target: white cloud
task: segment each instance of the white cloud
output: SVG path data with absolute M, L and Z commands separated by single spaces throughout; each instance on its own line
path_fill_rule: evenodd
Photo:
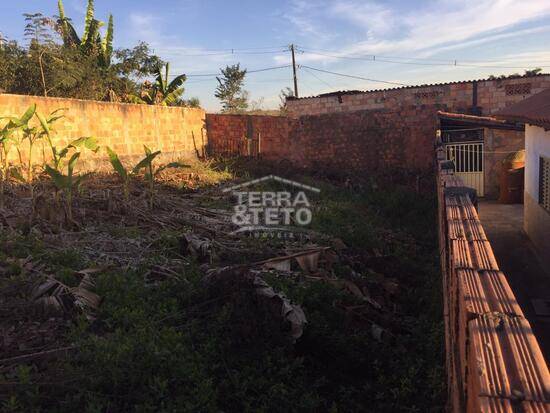
M 520 29 L 518 25 L 550 15 L 550 2 L 546 0 L 439 0 L 408 11 L 370 0 L 338 0 L 330 2 L 330 7 L 321 8 L 325 11 L 324 19 L 342 19 L 362 33 L 362 40 L 339 47 L 346 54 L 387 54 L 423 52 L 429 54 L 452 47 L 459 48 L 461 43 L 468 41 L 481 42 L 492 37 L 496 39 L 505 32 L 513 33 Z M 326 22 L 321 19 L 307 17 L 310 10 L 304 5 L 295 8 L 296 14 L 295 19 L 299 19 L 302 29 L 307 28 L 307 32 L 315 33 L 321 31 Z M 342 25 L 335 21 L 333 25 L 336 29 Z M 321 22 L 322 26 L 317 25 L 315 21 Z
M 330 40 L 334 38 L 335 34 L 318 22 L 326 11 L 326 7 L 323 1 L 316 2 L 304 0 L 290 0 L 290 9 L 282 14 L 283 19 L 287 20 L 293 27 L 293 35 L 298 37 L 310 39 L 317 43 Z

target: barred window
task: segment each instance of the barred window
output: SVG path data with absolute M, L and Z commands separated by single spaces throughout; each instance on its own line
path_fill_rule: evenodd
M 550 212 L 550 159 L 548 158 L 540 157 L 539 184 L 539 203 L 546 211 Z

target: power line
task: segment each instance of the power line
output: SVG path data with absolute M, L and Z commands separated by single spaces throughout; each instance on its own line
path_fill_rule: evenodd
M 247 52 L 231 51 L 208 53 L 200 53 L 196 54 L 178 53 L 175 51 L 165 51 L 164 54 L 176 54 L 182 57 L 198 57 L 221 56 L 245 55 L 251 55 L 274 54 L 279 54 L 283 53 L 288 52 L 288 50 L 280 49 L 279 50 L 269 51 L 253 51 Z
M 252 73 L 256 73 L 268 71 L 281 69 L 288 68 L 292 67 L 292 65 L 285 65 L 281 66 L 277 66 L 251 70 L 246 70 L 246 74 Z M 185 75 L 189 78 L 192 77 L 215 77 L 224 75 L 221 73 L 210 73 L 208 74 L 189 74 Z M 169 77 L 176 77 L 179 75 L 169 75 Z
M 379 80 L 375 79 L 371 79 L 358 76 L 345 74 L 336 72 L 329 71 L 308 66 L 304 65 L 300 65 L 300 67 L 316 71 L 330 74 L 344 77 L 351 78 L 368 81 L 395 85 L 402 86 L 409 86 L 409 85 L 401 83 L 396 82 Z
M 331 85 L 330 84 L 319 77 L 314 73 L 304 66 L 302 66 L 300 67 L 307 71 L 310 75 L 314 77 L 322 83 L 326 85 L 330 88 L 333 89 L 337 89 Z
M 428 61 L 436 62 L 436 59 L 427 59 L 423 62 L 401 61 L 391 60 L 383 56 L 371 55 L 356 56 L 344 55 L 337 55 L 318 52 L 302 48 L 298 49 L 301 53 L 310 54 L 334 58 L 340 59 L 368 61 L 376 63 L 378 62 L 387 63 L 412 65 L 429 66 L 446 66 L 469 67 L 481 68 L 502 69 L 527 69 L 533 66 L 539 66 L 534 64 L 527 66 L 504 66 L 478 65 L 465 63 L 461 63 L 457 60 L 451 61 L 445 61 L 448 63 L 428 63 Z M 423 60 L 425 59 L 419 58 L 393 57 L 393 59 L 416 60 Z M 542 66 L 543 68 L 550 67 L 550 66 Z

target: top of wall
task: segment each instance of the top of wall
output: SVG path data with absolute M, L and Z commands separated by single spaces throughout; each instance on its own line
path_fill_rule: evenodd
M 94 104 L 115 107 L 121 107 L 150 108 L 152 109 L 157 108 L 161 108 L 164 110 L 182 110 L 192 112 L 202 113 L 205 112 L 203 108 L 193 108 L 178 106 L 170 106 L 152 105 L 116 102 L 111 102 L 92 100 L 61 97 L 50 97 L 30 95 L 4 93 L 0 92 L 0 97 L 38 101 L 47 102 L 56 102 L 54 101 L 78 104 Z
M 367 94 L 371 93 L 403 90 L 410 89 L 433 87 L 463 84 L 468 84 L 476 82 L 478 83 L 485 82 L 499 82 L 517 79 L 540 78 L 550 78 L 550 74 L 538 74 L 534 75 L 525 75 L 511 76 L 503 78 L 497 78 L 491 79 L 487 78 L 483 79 L 466 80 L 438 83 L 404 86 L 382 89 L 375 89 L 363 91 L 359 90 L 348 90 L 338 91 L 316 95 L 296 98 L 291 96 L 287 98 L 287 101 L 293 101 L 338 96 L 363 94 Z

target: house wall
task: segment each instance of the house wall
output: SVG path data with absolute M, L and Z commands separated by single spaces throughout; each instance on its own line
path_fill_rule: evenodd
M 434 85 L 362 92 L 350 94 L 343 93 L 326 96 L 287 100 L 287 109 L 289 116 L 296 117 L 308 115 L 349 112 L 361 110 L 370 110 L 385 109 L 394 110 L 411 105 L 419 106 L 426 105 L 443 105 L 448 112 L 467 113 L 473 105 L 474 81 Z M 492 114 L 505 107 L 518 102 L 545 89 L 550 87 L 550 75 L 538 75 L 536 76 L 511 78 L 505 79 L 477 81 L 477 106 L 481 108 L 482 114 Z
M 54 146 L 63 147 L 73 140 L 85 136 L 95 136 L 101 146 L 108 145 L 123 158 L 134 159 L 143 156 L 144 144 L 155 150 L 161 150 L 164 161 L 182 157 L 196 157 L 196 149 L 200 154 L 207 143 L 204 128 L 205 112 L 201 109 L 111 103 L 60 98 L 51 98 L 5 94 L 0 94 L 0 117 L 13 116 L 21 116 L 31 104 L 36 103 L 38 112 L 47 115 L 60 108 L 65 108 L 64 117 L 55 123 L 55 131 L 53 135 Z M 95 155 L 89 151 L 82 151 L 80 169 L 93 170 L 107 166 L 107 158 L 104 150 Z M 42 161 L 42 143 L 37 143 L 33 152 L 34 159 L 38 162 Z M 13 150 L 10 157 L 15 160 L 17 151 Z M 0 120 L 0 127 L 4 123 Z
M 550 250 L 550 213 L 542 208 L 539 204 L 539 167 L 540 157 L 543 156 L 550 158 L 550 131 L 546 131 L 541 127 L 526 125 L 526 156 L 525 179 L 525 187 L 524 228 L 527 234 L 539 252 L 541 257 L 550 268 L 550 257 L 548 253 Z
M 500 191 L 500 177 L 502 169 L 502 161 L 512 152 L 518 151 L 525 148 L 525 135 L 523 131 L 505 130 L 484 128 L 484 175 L 485 197 L 489 199 L 498 199 Z

